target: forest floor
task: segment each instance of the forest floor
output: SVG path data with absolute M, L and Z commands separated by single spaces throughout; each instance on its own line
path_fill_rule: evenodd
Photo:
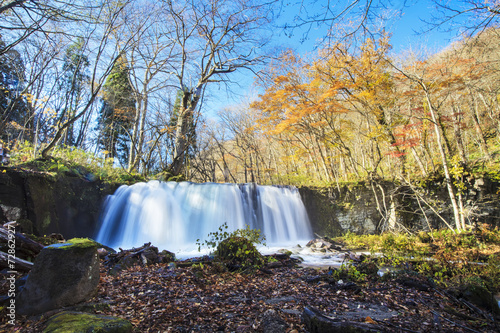
M 329 271 L 297 266 L 286 262 L 279 262 L 272 268 L 268 267 L 249 274 L 217 271 L 215 266 L 199 264 L 189 267 L 173 267 L 166 264 L 132 267 L 112 275 L 108 274 L 107 268 L 101 265 L 101 278 L 96 296 L 85 304 L 70 310 L 85 310 L 95 313 L 121 317 L 129 320 L 138 332 L 268 332 L 280 327 L 282 332 L 308 332 L 302 317 L 305 307 L 314 308 L 328 316 L 340 321 L 362 322 L 374 324 L 383 332 L 500 332 L 499 318 L 495 318 L 489 313 L 467 305 L 453 296 L 446 290 L 440 288 L 418 275 L 392 275 L 388 278 L 373 276 L 360 283 L 336 281 L 329 278 Z M 46 321 L 54 312 L 40 317 L 17 317 L 15 326 L 8 325 L 5 313 L 1 313 L 0 332 L 42 332 Z M 264 314 L 270 309 L 275 310 L 275 316 L 270 318 Z

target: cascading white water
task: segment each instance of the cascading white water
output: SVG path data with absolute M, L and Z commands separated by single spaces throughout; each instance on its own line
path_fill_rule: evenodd
M 265 234 L 267 245 L 276 246 L 298 243 L 312 238 L 312 232 L 307 214 L 297 189 L 292 187 L 263 186 L 252 184 L 223 184 L 207 183 L 203 184 L 150 181 L 129 186 L 121 186 L 114 195 L 109 196 L 104 206 L 101 226 L 96 241 L 114 248 L 131 248 L 150 242 L 159 248 L 179 253 L 193 252 L 197 248 L 196 241 L 205 239 L 210 232 L 217 231 L 222 224 L 227 223 L 229 232 L 247 226 L 259 229 Z

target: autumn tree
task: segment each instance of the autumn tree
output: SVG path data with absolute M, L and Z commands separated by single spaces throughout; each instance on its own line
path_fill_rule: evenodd
M 355 174 L 377 172 L 382 160 L 387 158 L 387 154 L 395 140 L 393 130 L 398 118 L 394 116 L 391 78 L 385 56 L 390 48 L 386 37 L 377 41 L 369 39 L 357 51 L 344 42 L 320 50 L 317 58 L 311 64 L 288 52 L 282 59 L 288 69 L 277 71 L 265 94 L 254 105 L 263 115 L 261 122 L 268 132 L 276 135 L 285 134 L 304 154 L 310 158 L 310 164 L 325 182 L 337 179 L 349 169 Z M 341 173 L 337 169 L 344 169 Z

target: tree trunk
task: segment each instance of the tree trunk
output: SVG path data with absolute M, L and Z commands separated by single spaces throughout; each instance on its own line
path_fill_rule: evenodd
M 326 316 L 322 312 L 315 308 L 306 306 L 301 316 L 306 328 L 309 332 L 325 333 L 326 332 L 332 333 L 351 332 L 380 332 L 384 331 L 384 328 L 377 324 L 355 321 L 339 321 Z
M 26 272 L 30 271 L 33 266 L 33 263 L 10 255 L 2 251 L 0 251 L 0 269 L 6 269 L 10 271 L 21 271 Z
M 438 149 L 440 153 L 442 163 L 445 175 L 446 186 L 448 191 L 454 214 L 455 226 L 457 230 L 461 230 L 461 221 L 459 207 L 457 203 L 454 186 L 450 174 L 448 164 L 445 151 L 442 140 L 442 137 L 440 129 L 440 123 L 432 104 L 429 95 L 428 91 L 424 88 L 426 99 L 432 119 L 436 137 Z
M 476 132 L 479 143 L 483 154 L 489 162 L 490 159 L 491 161 L 491 156 L 488 149 L 484 134 L 480 125 L 479 118 L 479 109 L 477 103 L 478 102 L 474 99 L 473 94 L 470 94 L 471 98 L 473 99 L 471 108 L 473 109 L 473 112 L 471 112 L 472 118 Z
M 141 94 L 137 93 L 136 94 L 136 98 L 137 106 L 134 119 L 133 126 L 132 134 L 130 140 L 129 159 L 127 168 L 128 172 L 131 172 L 135 160 L 136 152 L 136 148 L 138 140 L 139 132 L 139 123 L 142 106 L 142 98 L 138 97 Z
M 184 91 L 181 107 L 178 115 L 174 140 L 174 151 L 173 160 L 170 167 L 170 171 L 175 175 L 181 174 L 185 160 L 185 154 L 188 148 L 188 138 L 189 120 L 192 116 L 197 105 L 201 94 L 202 85 L 198 85 L 194 92 L 190 91 Z
M 142 156 L 144 140 L 145 130 L 144 131 L 145 126 L 147 111 L 147 106 L 148 104 L 147 95 L 146 98 L 142 99 L 142 108 L 138 129 L 138 135 L 135 142 L 131 142 L 131 147 L 130 152 L 134 151 L 134 156 L 129 158 L 128 173 L 136 169 Z M 135 148 L 133 144 L 133 143 L 135 143 Z
M 27 252 L 29 256 L 34 256 L 38 254 L 42 250 L 44 246 L 41 244 L 31 239 L 26 237 L 19 233 L 9 234 L 9 230 L 4 227 L 0 226 L 0 239 L 1 243 L 9 244 L 9 239 L 13 237 L 14 243 L 16 247 L 16 250 L 23 249 L 23 252 Z

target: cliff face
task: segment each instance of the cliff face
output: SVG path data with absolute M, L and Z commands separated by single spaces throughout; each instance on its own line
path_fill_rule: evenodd
M 328 188 L 312 188 L 304 187 L 299 189 L 315 233 L 332 237 L 342 235 L 348 231 L 360 234 L 371 234 L 389 230 L 406 230 L 419 231 L 446 227 L 443 219 L 454 227 L 453 212 L 449 200 L 448 193 L 442 181 L 429 182 L 422 187 L 417 189 L 382 181 L 378 182 L 373 181 Z M 500 226 L 500 206 L 499 183 L 483 178 L 469 180 L 463 192 L 464 212 L 466 224 L 487 223 L 493 226 Z
M 53 233 L 61 233 L 65 238 L 82 237 L 93 237 L 102 203 L 106 196 L 113 193 L 118 185 L 111 185 L 98 181 L 89 181 L 75 175 L 69 175 L 62 177 L 54 177 L 44 173 L 22 171 L 18 171 L 8 168 L 0 168 L 0 222 L 17 221 L 21 224 L 23 231 L 37 235 L 47 235 Z
M 447 221 L 453 221 L 453 214 L 448 201 L 448 194 L 442 182 L 436 181 L 419 188 L 419 197 L 411 188 L 388 182 L 367 182 L 328 188 L 312 188 L 304 187 L 299 189 L 314 231 L 319 235 L 338 236 L 348 231 L 360 234 L 371 234 L 389 230 L 425 230 L 446 227 L 441 218 Z M 67 239 L 75 237 L 93 237 L 97 230 L 100 210 L 107 195 L 114 193 L 120 184 L 109 184 L 99 181 L 92 181 L 80 176 L 68 174 L 62 177 L 54 177 L 45 173 L 21 171 L 9 168 L 0 168 L 0 223 L 11 221 L 19 221 L 24 232 L 39 235 L 47 235 L 53 233 L 60 233 Z M 494 226 L 500 226 L 500 206 L 499 183 L 485 179 L 475 179 L 469 181 L 463 194 L 466 223 L 487 223 Z

